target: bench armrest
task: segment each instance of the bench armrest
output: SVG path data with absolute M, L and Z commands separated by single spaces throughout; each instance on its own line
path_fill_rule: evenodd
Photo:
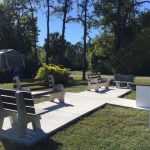
M 101 78 L 101 81 L 106 82 L 108 82 L 108 79 L 106 78 Z
M 55 84 L 53 87 L 53 91 L 64 91 L 64 88 L 63 84 Z

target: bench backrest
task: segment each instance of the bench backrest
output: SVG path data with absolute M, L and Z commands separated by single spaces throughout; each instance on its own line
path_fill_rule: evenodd
M 134 82 L 134 75 L 130 74 L 115 74 L 114 76 L 114 80 L 117 81 L 121 81 L 130 82 Z
M 101 79 L 101 74 L 99 73 L 90 73 L 92 74 L 87 74 L 87 78 L 90 79 L 94 78 Z
M 28 90 L 25 88 L 27 88 L 32 91 L 36 90 L 40 90 L 46 88 L 54 88 L 52 87 L 56 84 L 55 83 L 53 75 L 49 75 L 44 81 L 44 82 L 41 81 L 37 81 L 34 83 L 21 84 L 20 80 L 18 76 L 15 76 L 13 79 L 14 83 L 14 87 L 13 85 L 14 89 L 24 90 L 22 89 Z M 32 88 L 33 87 L 35 88 Z
M 101 74 L 99 73 L 94 73 L 90 74 L 87 74 L 87 76 L 88 82 L 93 83 L 98 83 L 102 78 L 101 79 Z
M 26 109 L 24 111 L 28 114 L 32 114 L 34 115 L 35 113 L 34 102 L 32 98 L 31 92 L 23 92 L 23 91 L 19 93 L 19 99 L 16 98 L 16 95 L 17 91 L 13 90 L 0 89 L 0 105 L 1 109 L 9 110 L 10 111 L 14 111 L 18 112 L 19 110 L 22 111 L 22 109 Z

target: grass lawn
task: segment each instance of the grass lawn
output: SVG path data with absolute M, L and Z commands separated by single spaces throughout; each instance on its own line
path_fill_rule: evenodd
M 59 150 L 77 150 L 75 149 L 84 150 L 146 150 L 150 149 L 150 143 L 149 145 L 150 137 L 150 132 L 147 128 L 148 124 L 148 112 L 144 111 L 124 108 L 107 105 L 107 106 L 102 109 L 101 109 L 94 113 L 89 116 L 82 119 L 77 123 L 59 132 L 55 135 L 51 137 L 52 141 L 53 141 L 50 146 L 52 150 L 55 146 Z
M 144 79 L 141 77 L 142 78 L 138 77 L 134 79 L 136 80 L 135 81 L 136 83 L 145 84 L 150 84 L 150 78 Z M 127 95 L 126 94 L 124 98 L 131 99 L 135 100 L 136 98 L 136 92 L 134 89 L 132 92 Z
M 58 132 L 49 139 L 49 143 L 44 145 L 40 143 L 36 145 L 36 149 L 33 148 L 33 150 L 89 150 L 149 150 L 150 148 L 150 143 L 149 145 L 150 137 L 150 132 L 147 127 L 148 127 L 148 112 L 145 111 L 132 109 L 113 106 L 108 105 L 103 108 L 102 108 L 88 116 L 80 119 L 79 121 L 62 130 Z M 1 146 L 0 150 L 4 150 Z
M 136 98 L 136 91 L 134 89 L 132 92 L 127 95 L 126 95 L 122 98 L 125 98 L 135 100 Z

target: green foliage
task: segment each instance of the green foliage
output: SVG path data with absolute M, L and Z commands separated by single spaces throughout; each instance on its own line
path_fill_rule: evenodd
M 78 42 L 75 44 L 74 45 L 68 42 L 66 44 L 65 59 L 64 66 L 70 68 L 72 68 L 74 70 L 82 70 L 83 66 L 83 47 L 82 43 Z
M 29 56 L 33 56 L 34 58 L 34 60 L 33 62 L 37 61 L 35 52 L 38 35 L 37 23 L 37 19 L 34 15 L 35 10 L 36 11 L 35 7 L 37 7 L 36 3 L 37 5 L 38 0 L 17 0 L 13 0 L 9 1 L 3 1 L 5 2 L 3 6 L 3 4 L 0 4 L 0 49 L 11 49 L 9 48 L 15 49 L 26 55 L 29 58 L 27 59 L 32 58 Z M 36 66 L 33 67 L 36 68 Z M 31 6 L 33 5 L 34 7 Z
M 108 34 L 103 34 L 99 37 L 95 38 L 93 42 L 89 47 L 88 55 L 87 56 L 89 64 L 89 68 L 94 72 L 101 72 L 102 74 L 106 73 L 104 74 L 111 74 L 112 72 L 110 65 L 111 66 L 110 58 L 111 54 L 111 49 L 113 45 L 113 36 Z
M 150 71 L 147 69 L 150 62 L 150 59 L 148 59 L 149 54 L 149 44 L 148 40 L 150 39 L 149 34 L 150 28 L 150 11 L 148 10 L 144 12 L 140 11 L 139 7 L 141 3 L 136 0 L 135 1 L 129 0 L 101 0 L 94 3 L 95 9 L 95 13 L 99 19 L 102 29 L 102 33 L 99 37 L 95 39 L 92 49 L 89 54 L 90 65 L 92 69 L 100 71 L 105 73 L 109 70 L 114 73 L 126 73 L 124 74 L 130 73 L 138 75 L 150 75 Z
M 71 70 L 67 68 L 64 68 L 61 66 L 56 65 L 52 64 L 46 65 L 45 63 L 41 66 L 43 67 L 40 67 L 35 77 L 35 79 L 45 80 L 48 75 L 53 75 L 56 83 L 64 81 L 63 80 L 63 78 L 68 77 L 70 73 L 69 71 Z
M 45 53 L 44 49 L 40 50 L 38 52 L 38 57 L 41 64 L 44 63 L 45 63 L 46 57 L 46 51 Z
M 49 63 L 56 64 L 60 64 L 68 68 L 70 68 L 74 70 L 77 69 L 81 70 L 83 67 L 83 47 L 82 43 L 79 42 L 75 44 L 74 45 L 69 42 L 68 43 L 65 39 L 63 43 L 65 47 L 63 47 L 62 42 L 62 36 L 57 32 L 53 33 L 52 32 L 49 36 L 49 44 L 50 48 L 48 51 L 48 45 L 47 38 L 45 41 L 44 48 L 48 53 L 49 59 Z M 40 51 L 38 55 L 41 62 L 43 63 L 46 55 L 44 51 Z

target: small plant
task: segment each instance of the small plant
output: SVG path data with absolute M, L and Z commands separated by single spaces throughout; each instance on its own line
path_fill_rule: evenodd
M 48 75 L 53 75 L 56 83 L 63 82 L 63 79 L 69 76 L 70 74 L 70 69 L 62 67 L 63 66 L 53 65 L 55 64 L 50 64 L 48 65 L 44 63 L 43 65 L 42 63 L 42 67 L 40 67 L 35 77 L 35 79 L 45 80 Z

